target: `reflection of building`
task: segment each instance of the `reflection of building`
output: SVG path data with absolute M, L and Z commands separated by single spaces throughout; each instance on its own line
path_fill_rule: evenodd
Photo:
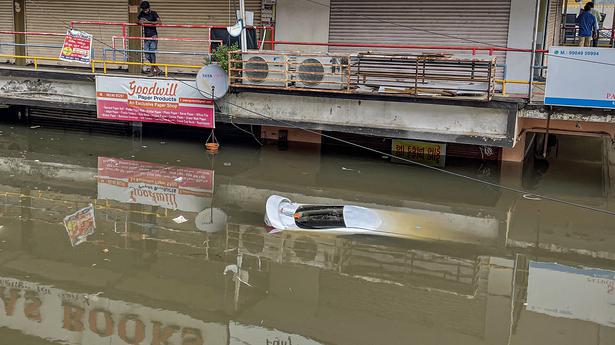
M 208 234 L 195 231 L 194 223 L 177 224 L 171 220 L 181 214 L 191 218 L 194 213 L 114 200 L 97 200 L 96 160 L 84 160 L 77 164 L 56 163 L 56 157 L 4 158 L 0 167 L 0 224 L 5 226 L 0 235 L 0 276 L 21 278 L 27 288 L 54 286 L 84 312 L 84 335 L 98 337 L 88 324 L 92 308 L 101 306 L 99 332 L 105 331 L 105 311 L 112 313 L 116 338 L 124 312 L 139 316 L 125 322 L 131 331 L 140 321 L 144 323 L 146 337 L 152 334 L 155 320 L 169 326 L 168 318 L 177 317 L 180 329 L 211 326 L 214 332 L 228 326 L 231 335 L 220 338 L 233 344 L 234 339 L 293 339 L 293 344 L 314 342 L 341 345 L 404 344 L 411 342 L 423 344 L 549 344 L 554 339 L 564 344 L 604 343 L 614 342 L 613 328 L 578 318 L 566 319 L 525 309 L 531 293 L 547 294 L 558 288 L 528 276 L 527 252 L 532 254 L 532 260 L 553 261 L 612 269 L 613 261 L 593 261 L 594 252 L 573 254 L 545 247 L 540 250 L 503 245 L 506 241 L 532 238 L 570 248 L 606 248 L 612 237 L 604 233 L 605 242 L 596 244 L 593 238 L 566 236 L 566 232 L 537 232 L 526 223 L 527 209 L 510 207 L 501 193 L 485 194 L 484 190 L 446 204 L 445 191 L 410 182 L 409 186 L 378 182 L 360 188 L 346 181 L 353 177 L 333 178 L 340 170 L 308 162 L 296 169 L 307 171 L 306 186 L 324 185 L 325 191 L 293 185 L 292 177 L 273 182 L 255 162 L 217 175 L 216 202 L 229 216 L 230 222 L 224 233 Z M 370 200 L 372 206 L 406 208 L 450 220 L 453 228 L 456 221 L 497 223 L 498 242 L 406 241 L 378 238 L 312 236 L 295 233 L 267 235 L 262 227 L 262 201 L 271 192 L 294 196 L 298 199 L 326 203 L 354 203 L 359 199 Z M 98 233 L 74 250 L 69 244 L 60 219 L 88 202 L 95 202 Z M 241 283 L 238 296 L 231 274 L 224 275 L 225 268 L 237 263 L 239 255 L 250 286 Z M 68 293 L 105 291 L 98 301 L 83 305 L 83 294 Z M 50 297 L 41 302 L 56 308 L 46 314 L 57 315 L 64 310 L 59 300 Z M 20 292 L 15 314 L 23 311 L 24 292 Z M 593 293 L 582 285 L 574 294 Z M 1 295 L 10 302 L 10 288 Z M 510 226 L 509 218 L 525 221 Z M 434 177 L 434 185 L 448 182 Z M 356 178 L 366 180 L 367 171 Z

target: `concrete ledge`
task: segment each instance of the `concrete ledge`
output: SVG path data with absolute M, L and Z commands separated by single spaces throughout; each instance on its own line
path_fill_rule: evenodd
M 222 112 L 231 120 L 238 123 L 284 126 L 284 122 L 301 125 L 314 130 L 339 131 L 378 136 L 480 145 L 493 145 L 503 147 L 512 147 L 516 123 L 516 106 L 507 105 L 502 107 L 480 107 L 446 104 L 395 102 L 389 100 L 357 99 L 275 93 L 261 93 L 242 92 L 228 95 L 226 99 L 228 103 L 222 104 Z M 261 116 L 254 113 L 267 115 Z

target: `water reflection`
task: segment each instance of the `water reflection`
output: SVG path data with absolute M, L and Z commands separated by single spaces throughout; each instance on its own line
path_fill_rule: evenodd
M 228 146 L 212 162 L 197 144 L 162 144 L 145 139 L 135 149 L 128 140 L 106 137 L 61 137 L 55 132 L 39 130 L 36 134 L 17 128 L 0 138 L 12 144 L 0 146 L 0 324 L 0 337 L 15 339 L 12 343 L 45 341 L 68 344 L 353 344 L 607 344 L 615 341 L 613 301 L 615 238 L 610 218 L 478 187 L 429 172 L 382 162 L 265 147 L 259 151 Z M 341 237 L 295 233 L 267 234 L 262 225 L 264 202 L 270 194 L 281 194 L 305 203 L 350 204 L 421 214 L 438 222 L 442 228 L 467 236 L 411 240 L 365 237 Z M 97 229 L 83 244 L 72 248 L 64 228 L 63 217 L 92 203 Z M 585 202 L 602 205 L 610 203 L 610 194 L 577 194 L 562 188 Z M 489 224 L 490 241 L 458 240 L 470 238 L 475 224 Z M 542 180 L 565 188 L 568 182 L 555 180 L 546 173 Z M 493 173 L 491 178 L 504 180 L 508 173 Z M 179 224 L 172 220 L 181 215 L 189 221 Z

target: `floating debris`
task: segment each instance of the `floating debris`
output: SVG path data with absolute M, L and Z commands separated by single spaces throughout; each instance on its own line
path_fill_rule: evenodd
M 226 167 L 230 167 L 232 164 L 229 162 L 224 162 L 224 166 Z
M 187 219 L 182 215 L 179 216 L 173 219 L 174 222 L 178 224 L 180 224 L 184 223 L 188 221 L 188 219 Z
M 37 129 L 41 127 L 40 125 L 33 125 L 35 126 L 31 126 L 30 129 Z
M 174 181 L 179 183 L 183 182 L 183 177 L 179 177 L 174 180 Z

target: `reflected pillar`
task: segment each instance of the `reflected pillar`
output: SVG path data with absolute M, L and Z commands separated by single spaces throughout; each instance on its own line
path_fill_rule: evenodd
M 31 253 L 33 249 L 33 245 L 34 241 L 33 236 L 33 228 L 31 212 L 32 199 L 31 196 L 31 190 L 28 188 L 21 188 L 20 191 L 21 196 L 20 199 L 20 225 L 21 247 L 24 250 L 29 253 Z

